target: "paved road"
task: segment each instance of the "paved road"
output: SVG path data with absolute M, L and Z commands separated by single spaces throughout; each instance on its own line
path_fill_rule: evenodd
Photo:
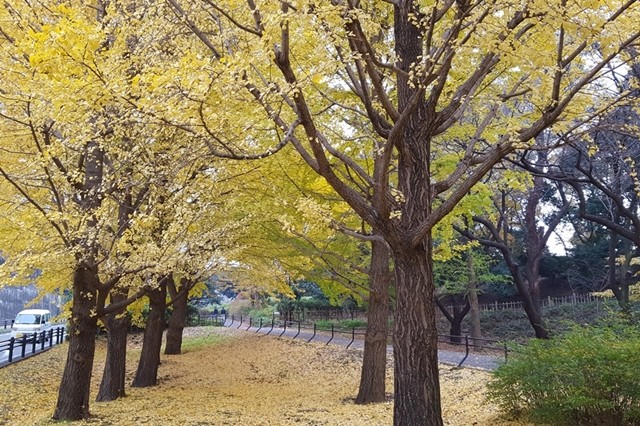
M 3 334 L 1 335 L 0 336 L 0 348 L 4 348 L 8 341 L 11 335 L 7 334 Z M 0 365 L 8 360 L 8 351 L 4 350 L 0 350 Z
M 225 327 L 237 328 L 249 332 L 257 332 L 277 337 L 280 336 L 294 338 L 297 340 L 310 341 L 347 347 L 361 349 L 364 347 L 363 336 L 359 335 L 352 341 L 351 332 L 345 333 L 335 333 L 333 340 L 329 331 L 318 332 L 314 337 L 312 330 L 307 329 L 303 329 L 298 333 L 297 327 L 287 329 L 275 327 L 271 330 L 271 323 L 261 328 L 245 323 L 241 325 L 238 321 L 232 322 L 229 317 L 225 322 Z M 463 363 L 464 367 L 474 368 L 489 371 L 495 370 L 500 364 L 504 362 L 504 357 L 500 357 L 476 354 L 471 353 Z M 464 352 L 439 350 L 438 353 L 439 362 L 444 364 L 457 366 L 464 357 Z M 387 347 L 388 354 L 393 352 L 392 344 Z
M 27 343 L 25 350 L 25 357 L 22 359 L 22 347 L 17 343 L 13 354 L 13 362 L 33 356 L 45 351 L 56 345 L 57 339 L 54 329 L 54 335 L 52 339 L 46 341 L 43 348 L 41 343 L 37 343 L 35 347 L 35 351 L 34 353 L 32 343 Z M 11 334 L 0 334 L 0 367 L 8 366 L 8 342 Z M 63 338 L 60 343 L 65 341 Z

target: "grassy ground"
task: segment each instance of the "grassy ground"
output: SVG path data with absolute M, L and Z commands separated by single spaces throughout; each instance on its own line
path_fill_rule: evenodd
M 223 328 L 199 328 L 189 330 L 184 354 L 177 356 L 163 356 L 159 374 L 159 385 L 153 388 L 137 389 L 129 388 L 127 398 L 107 403 L 95 403 L 91 405 L 92 418 L 79 424 L 106 425 L 289 425 L 388 425 L 392 423 L 392 402 L 357 407 L 352 400 L 357 391 L 359 372 L 362 355 L 360 351 L 275 338 Z M 0 370 L 0 425 L 47 425 L 56 401 L 58 385 L 62 370 L 66 345 Z M 495 407 L 484 401 L 484 387 L 489 376 L 485 372 L 441 366 L 443 413 L 447 426 L 504 426 L 525 424 L 501 419 Z M 99 342 L 91 394 L 95 396 L 101 375 L 105 353 L 105 342 Z M 132 339 L 126 381 L 131 381 L 139 354 L 139 337 Z M 388 391 L 392 393 L 392 376 L 388 375 Z

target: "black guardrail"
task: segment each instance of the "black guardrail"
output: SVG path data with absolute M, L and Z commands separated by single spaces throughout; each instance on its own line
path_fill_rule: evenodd
M 14 322 L 14 319 L 0 319 L 0 325 L 2 329 L 6 330 L 11 328 Z
M 306 324 L 300 321 L 290 321 L 282 320 L 274 316 L 270 318 L 256 318 L 232 315 L 226 318 L 230 321 L 222 324 L 215 324 L 247 330 L 254 328 L 256 333 L 266 329 L 266 334 L 271 334 L 275 328 L 281 330 L 280 337 L 289 330 L 296 331 L 293 339 L 297 338 L 303 329 L 305 332 L 303 337 L 308 343 L 322 335 L 327 345 L 335 339 L 340 338 L 341 342 L 346 344 L 347 348 L 351 346 L 355 340 L 363 340 L 367 329 L 352 327 L 341 327 L 334 324 L 320 323 Z M 461 336 L 444 335 L 438 334 L 438 342 L 453 348 L 457 347 L 456 352 L 464 354 L 457 367 L 462 366 L 468 358 L 471 350 L 481 350 L 483 354 L 503 357 L 506 363 L 510 349 L 505 342 L 493 339 L 473 338 L 467 335 Z M 389 341 L 392 337 L 390 332 Z
M 196 315 L 190 316 L 187 320 L 188 326 L 223 326 L 226 320 L 227 316 L 224 314 L 209 314 L 207 315 Z
M 500 353 L 504 358 L 506 363 L 510 349 L 506 342 L 492 339 L 478 338 L 474 338 L 467 335 L 462 336 L 446 335 L 442 335 L 438 334 L 438 342 L 453 346 L 464 347 L 465 355 L 459 363 L 457 367 L 461 367 L 470 355 L 470 349 L 485 351 L 491 353 Z
M 6 340 L 0 341 L 0 366 L 17 361 L 41 352 L 63 342 L 65 337 L 65 326 L 60 326 L 47 330 L 31 334 L 25 334 L 19 338 L 12 337 Z

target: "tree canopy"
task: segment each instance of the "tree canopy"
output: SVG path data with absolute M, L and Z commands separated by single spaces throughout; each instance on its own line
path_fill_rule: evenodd
M 49 257 L 30 257 L 24 270 L 51 260 L 56 253 L 73 277 L 73 336 L 63 386 L 79 383 L 90 371 L 95 314 L 103 308 L 109 290 L 130 273 L 146 285 L 176 268 L 192 274 L 194 265 L 208 265 L 200 249 L 216 247 L 228 229 L 218 213 L 217 199 L 236 190 L 221 183 L 244 171 L 236 160 L 263 159 L 291 145 L 301 160 L 341 199 L 330 207 L 355 212 L 361 236 L 384 246 L 393 257 L 396 289 L 394 354 L 395 370 L 394 424 L 441 424 L 434 308 L 433 242 L 453 235 L 450 227 L 435 228 L 458 213 L 480 208 L 490 192 L 481 182 L 496 164 L 526 150 L 549 149 L 536 141 L 544 131 L 559 145 L 586 131 L 593 119 L 632 99 L 630 90 L 608 90 L 616 71 L 629 66 L 638 38 L 639 5 L 634 1 L 565 0 L 552 8 L 542 1 L 404 0 L 315 0 L 281 1 L 197 0 L 72 2 L 68 1 L 0 5 L 2 64 L 0 69 L 2 130 L 8 139 L 0 166 L 3 198 L 17 210 L 8 229 L 17 230 L 38 222 L 39 251 Z M 68 419 L 88 416 L 87 387 L 61 395 L 55 417 Z M 307 215 L 327 207 L 304 196 L 296 206 Z M 14 259 L 32 255 L 18 242 Z

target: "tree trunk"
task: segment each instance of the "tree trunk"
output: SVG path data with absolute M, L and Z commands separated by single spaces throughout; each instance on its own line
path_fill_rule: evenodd
M 455 302 L 458 302 L 454 300 L 453 311 L 453 319 L 450 323 L 450 343 L 458 344 L 462 342 L 461 335 L 462 337 L 462 322 L 467 313 L 469 309 L 468 304 L 464 309 L 460 309 L 460 306 Z
M 526 273 L 526 279 L 528 288 L 532 301 L 532 302 L 541 315 L 542 311 L 540 293 L 540 275 L 539 271 L 541 258 L 536 254 L 535 254 L 528 257 L 525 269 Z
M 94 313 L 96 308 L 96 289 L 99 284 L 97 269 L 78 265 L 74 271 L 73 282 L 73 296 L 72 315 L 69 324 L 69 344 L 66 362 L 59 390 L 56 408 L 53 416 L 54 420 L 74 421 L 89 418 L 89 406 L 92 370 L 95 351 L 95 338 L 97 330 L 97 318 Z
M 389 303 L 389 288 L 390 272 L 389 267 L 390 255 L 385 243 L 373 240 L 370 270 L 370 289 L 363 359 L 359 390 L 356 400 L 357 404 L 384 402 L 386 398 L 385 386 L 386 370 Z
M 437 333 L 435 321 L 435 313 L 434 286 L 432 272 L 432 264 L 429 241 L 415 248 L 395 252 L 395 273 L 397 290 L 394 329 L 394 362 L 395 366 L 394 383 L 394 426 L 412 426 L 417 425 L 442 426 L 438 364 L 437 357 Z
M 525 266 L 525 276 L 529 297 L 522 301 L 527 310 L 526 305 L 531 305 L 528 309 L 533 312 L 534 320 L 533 325 L 537 338 L 549 338 L 548 333 L 544 326 L 542 318 L 542 310 L 540 296 L 540 264 L 546 243 L 544 228 L 538 226 L 538 209 L 544 190 L 544 179 L 540 176 L 534 176 L 533 181 L 533 187 L 528 191 L 526 202 L 524 219 L 526 232 L 525 249 L 527 258 Z M 537 152 L 537 164 L 543 166 L 546 162 L 547 157 L 546 152 Z
M 520 271 L 518 265 L 507 261 L 507 266 L 509 267 L 521 300 L 523 304 L 523 308 L 534 331 L 536 338 L 545 339 L 549 339 L 549 334 L 545 327 L 543 319 L 538 307 L 533 300 L 530 293 L 529 288 L 523 279 Z
M 449 312 L 443 302 L 438 299 L 437 297 L 434 299 L 437 306 L 450 324 L 450 334 L 449 338 L 451 343 L 458 344 L 462 342 L 461 337 L 462 333 L 462 329 L 461 325 L 463 320 L 469 311 L 471 305 L 467 302 L 464 308 L 460 310 L 459 301 L 453 296 L 449 296 L 451 301 L 452 311 L 454 312 Z
M 109 314 L 105 318 L 105 320 L 108 336 L 106 360 L 101 383 L 96 401 L 111 401 L 125 396 L 126 355 L 127 345 L 127 338 L 130 325 L 130 320 L 126 311 Z M 114 292 L 111 296 L 111 302 L 116 303 L 127 299 L 127 291 Z
M 169 277 L 167 284 L 172 300 L 172 305 L 173 309 L 169 319 L 166 339 L 165 354 L 170 355 L 181 354 L 181 348 L 183 336 L 183 331 L 186 324 L 186 320 L 188 307 L 188 288 L 191 284 L 183 279 L 179 288 L 176 288 L 174 280 Z
M 416 242 L 416 224 L 424 223 L 431 212 L 431 140 L 426 134 L 426 130 L 436 118 L 433 109 L 427 107 L 423 93 L 411 76 L 411 69 L 423 54 L 422 32 L 412 20 L 414 3 L 401 1 L 394 4 L 394 29 L 396 62 L 407 74 L 397 73 L 398 110 L 402 115 L 407 110 L 411 111 L 402 128 L 402 143 L 398 153 L 398 189 L 404 199 L 397 205 L 400 215 L 391 226 L 396 229 L 388 233 L 388 240 L 392 246 L 394 259 L 396 294 L 396 306 L 394 318 L 394 426 L 442 426 L 441 404 L 437 353 L 437 332 L 435 320 L 435 289 L 432 260 L 432 244 L 430 233 Z
M 616 231 L 610 229 L 609 234 L 608 261 L 608 288 L 611 289 L 623 313 L 628 315 L 631 310 L 629 295 L 629 283 L 626 276 L 626 272 L 630 261 L 629 252 L 625 253 L 626 261 L 620 264 L 618 262 L 618 252 L 617 248 L 619 243 L 619 237 Z M 614 213 L 614 220 L 619 221 L 619 215 Z
M 157 383 L 157 373 L 160 362 L 160 356 L 162 340 L 162 335 L 164 330 L 166 298 L 166 285 L 163 278 L 159 280 L 158 288 L 151 290 L 148 294 L 150 309 L 145 329 L 141 354 L 136 373 L 132 386 L 135 387 L 144 387 L 155 386 Z
M 477 349 L 481 349 L 482 343 L 482 334 L 481 327 L 479 306 L 477 286 L 477 278 L 475 270 L 474 258 L 472 249 L 469 249 L 467 256 L 468 282 L 467 297 L 470 309 L 471 317 L 471 334 L 474 346 Z

